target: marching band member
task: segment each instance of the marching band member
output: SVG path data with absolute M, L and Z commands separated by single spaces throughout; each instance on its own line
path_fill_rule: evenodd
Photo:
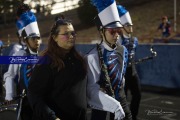
M 21 23 L 20 25 L 22 26 L 21 31 L 19 33 L 24 41 L 27 47 L 26 49 L 23 49 L 14 53 L 14 56 L 37 56 L 38 52 L 38 49 L 40 45 L 40 35 L 36 19 L 35 15 L 31 12 L 29 6 L 25 4 L 20 4 L 17 11 L 17 15 L 19 18 L 17 22 Z M 16 63 L 18 64 L 10 64 L 8 70 L 4 75 L 5 87 L 6 92 L 5 99 L 7 102 L 11 103 L 11 102 L 15 96 L 16 91 L 15 88 L 15 83 L 14 78 L 15 80 L 16 75 L 18 75 L 17 88 L 17 94 L 21 94 L 24 89 L 26 90 L 28 85 L 28 83 L 32 73 L 33 65 L 31 64 L 20 64 Z M 21 117 L 21 120 L 30 120 L 32 119 L 32 115 L 33 113 L 28 101 L 27 97 L 24 97 L 21 105 L 21 103 L 18 104 L 18 116 L 20 113 Z
M 86 57 L 88 65 L 88 77 L 87 92 L 88 104 L 92 109 L 92 113 L 91 120 L 106 120 L 107 112 L 111 112 L 110 116 L 111 120 L 120 120 L 124 118 L 126 120 L 131 120 L 131 113 L 129 109 L 124 91 L 123 80 L 123 72 L 126 67 L 127 55 L 127 51 L 124 46 L 120 45 L 116 45 L 117 40 L 118 40 L 122 25 L 121 25 L 115 1 L 113 0 L 107 0 L 106 2 L 99 0 L 92 0 L 93 4 L 97 7 L 99 14 L 95 18 L 95 22 L 97 26 L 100 33 L 102 39 L 101 43 L 97 45 L 97 48 L 92 49 Z
M 133 30 L 132 26 L 133 26 L 131 18 L 129 13 L 123 6 L 119 5 L 117 5 L 117 7 L 120 19 L 124 29 L 122 31 L 120 35 L 121 36 L 117 43 L 123 45 L 127 48 L 128 52 L 128 64 L 125 75 L 125 92 L 127 96 L 127 91 L 130 90 L 131 92 L 132 97 L 130 107 L 131 112 L 133 120 L 135 120 L 137 119 L 138 111 L 140 103 L 141 97 L 141 91 L 140 80 L 138 74 L 136 70 L 135 63 L 135 52 L 136 48 L 138 45 L 138 40 L 137 38 L 132 36 Z

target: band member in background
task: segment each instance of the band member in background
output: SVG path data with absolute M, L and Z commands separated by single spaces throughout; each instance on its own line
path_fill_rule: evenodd
M 33 120 L 86 120 L 86 111 L 87 107 L 86 96 L 86 82 L 87 84 L 86 75 L 86 66 L 85 61 L 81 55 L 76 51 L 75 46 L 76 34 L 74 28 L 70 20 L 65 19 L 63 15 L 59 17 L 56 17 L 56 20 L 51 30 L 51 33 L 49 38 L 48 45 L 47 49 L 41 54 L 43 62 L 35 67 L 29 84 L 28 91 L 28 98 L 33 109 L 34 113 Z
M 13 43 L 7 46 L 9 47 L 5 48 L 7 49 L 3 51 L 3 55 L 6 56 L 12 56 L 17 52 L 21 50 L 25 50 L 27 48 L 22 36 L 21 35 L 22 30 L 24 30 L 24 27 L 21 21 L 20 23 L 20 20 L 16 20 L 16 26 L 18 30 L 16 33 L 18 39 L 18 43 Z M 7 72 L 8 70 L 9 64 L 4 64 L 3 67 L 3 73 Z M 17 81 L 18 77 L 15 77 L 15 81 Z
M 39 47 L 41 42 L 40 37 L 40 35 L 36 19 L 35 15 L 31 12 L 29 6 L 23 3 L 19 5 L 17 11 L 18 22 L 22 24 L 23 24 L 21 32 L 19 32 L 27 47 L 28 48 L 24 49 L 18 51 L 14 53 L 14 56 L 37 56 Z M 4 75 L 5 87 L 6 94 L 5 95 L 5 101 L 6 99 L 7 103 L 11 103 L 11 102 L 16 95 L 15 94 L 16 92 L 18 96 L 19 95 L 21 94 L 23 90 L 27 90 L 28 83 L 31 76 L 34 65 L 32 64 L 20 64 L 16 63 L 18 64 L 10 64 L 8 70 Z M 32 119 L 32 115 L 33 113 L 28 101 L 27 97 L 24 97 L 21 104 L 19 101 L 18 108 L 18 118 L 19 120 L 19 115 L 21 115 L 21 120 L 30 120 Z M 18 76 L 18 81 L 15 82 L 14 80 L 17 74 Z M 17 88 L 17 92 L 15 88 L 15 86 Z
M 131 92 L 132 97 L 130 107 L 131 112 L 133 120 L 136 120 L 137 118 L 139 108 L 141 97 L 141 91 L 140 80 L 138 74 L 136 70 L 135 63 L 135 52 L 136 48 L 138 45 L 138 40 L 137 38 L 132 36 L 133 31 L 132 24 L 133 26 L 132 21 L 129 12 L 122 6 L 121 5 L 117 5 L 119 15 L 121 22 L 121 23 L 123 26 L 122 32 L 121 32 L 120 36 L 121 36 L 119 40 L 118 39 L 117 44 L 123 45 L 127 48 L 128 52 L 128 63 L 125 75 L 125 92 L 127 96 L 127 91 L 130 90 Z
M 20 33 L 19 35 L 18 31 L 16 34 L 18 39 L 18 43 L 16 43 L 11 46 L 10 45 L 10 50 L 8 54 L 10 56 L 11 56 L 18 51 L 23 50 L 21 49 L 26 49 L 26 45 L 21 35 Z M 18 21 L 18 20 L 17 19 L 17 21 Z M 17 27 L 17 24 L 16 25 Z
M 117 40 L 119 39 L 120 29 L 122 26 L 120 23 L 120 21 L 115 1 L 111 1 L 107 0 L 106 2 L 99 0 L 92 0 L 93 4 L 97 7 L 99 14 L 95 18 L 95 22 L 97 26 L 102 39 L 101 43 L 96 47 L 89 52 L 86 57 L 88 65 L 88 76 L 87 93 L 88 103 L 92 110 L 91 120 L 106 120 L 107 112 L 110 112 L 110 120 L 120 120 L 124 118 L 126 120 L 131 120 L 132 118 L 131 113 L 129 109 L 124 91 L 123 78 L 123 72 L 125 71 L 127 58 L 127 50 L 124 46 L 120 45 L 116 45 Z

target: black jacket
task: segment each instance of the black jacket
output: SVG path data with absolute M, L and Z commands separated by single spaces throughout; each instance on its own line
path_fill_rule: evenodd
M 69 56 L 68 56 L 63 60 L 65 64 L 65 68 L 59 71 L 55 68 L 50 67 L 50 64 L 38 65 L 35 67 L 29 84 L 28 91 L 28 98 L 33 109 L 34 113 L 33 120 L 53 120 L 57 117 L 61 119 L 62 120 L 85 120 L 86 118 L 86 110 L 87 106 L 86 99 L 86 81 L 85 76 L 82 76 L 82 73 L 84 73 L 82 66 L 82 63 L 73 56 L 75 55 L 69 54 Z

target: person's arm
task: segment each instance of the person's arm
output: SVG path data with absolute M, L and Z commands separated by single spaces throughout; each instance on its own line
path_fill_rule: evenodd
M 139 43 L 138 42 L 138 38 L 137 37 L 133 37 L 134 41 L 133 39 L 134 43 L 133 47 L 136 48 L 137 48 L 137 47 Z
M 88 78 L 87 89 L 87 93 L 88 103 L 90 107 L 96 109 L 106 111 L 108 111 L 115 114 L 116 117 L 123 118 L 124 116 L 124 112 L 119 102 L 112 97 L 104 93 L 101 89 L 98 83 L 100 75 L 99 60 L 96 58 L 99 56 L 95 55 L 89 55 L 91 56 L 87 56 L 88 70 Z
M 158 29 L 154 31 L 154 35 L 158 37 L 160 37 L 158 36 L 162 34 L 163 24 L 162 23 L 156 28 Z
M 53 83 L 52 69 L 47 65 L 40 65 L 35 67 L 29 83 L 27 96 L 29 100 L 29 102 L 32 108 L 35 113 L 35 115 L 41 118 L 42 119 L 54 120 L 57 119 L 57 118 L 54 111 L 46 104 L 45 100 L 48 96 L 50 92 L 52 89 L 51 87 Z
M 4 76 L 5 85 L 4 83 L 5 91 L 5 100 L 9 101 L 13 100 L 13 98 L 15 94 L 15 84 L 14 80 L 16 76 L 18 73 L 19 69 L 19 65 L 17 64 L 10 64 L 7 72 L 5 73 L 4 74 L 3 78 Z
M 14 82 L 15 77 L 19 74 L 20 68 L 21 65 L 19 64 L 10 64 L 8 68 L 8 71 L 5 73 L 4 74 L 3 79 L 5 82 L 4 86 L 5 88 L 6 93 L 5 98 L 5 100 L 9 101 L 13 100 L 13 98 L 15 94 L 15 87 L 14 89 L 15 85 L 15 80 Z M 25 53 L 25 51 L 19 51 L 17 52 L 16 52 L 12 55 L 15 56 L 23 56 Z
M 12 47 L 10 53 L 9 51 L 9 56 L 11 56 L 22 49 L 22 45 L 18 44 L 14 44 Z

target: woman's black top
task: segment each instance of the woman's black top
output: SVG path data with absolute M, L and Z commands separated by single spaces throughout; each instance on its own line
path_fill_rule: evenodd
M 65 65 L 65 67 L 59 71 L 55 68 L 50 67 L 50 64 L 45 64 L 37 65 L 34 69 L 29 85 L 28 90 L 28 98 L 33 109 L 34 114 L 33 116 L 33 120 L 55 120 L 56 116 L 62 120 L 85 120 L 86 118 L 86 111 L 87 107 L 86 98 L 86 81 L 83 68 L 82 62 L 81 62 L 72 54 L 67 55 L 63 60 Z

